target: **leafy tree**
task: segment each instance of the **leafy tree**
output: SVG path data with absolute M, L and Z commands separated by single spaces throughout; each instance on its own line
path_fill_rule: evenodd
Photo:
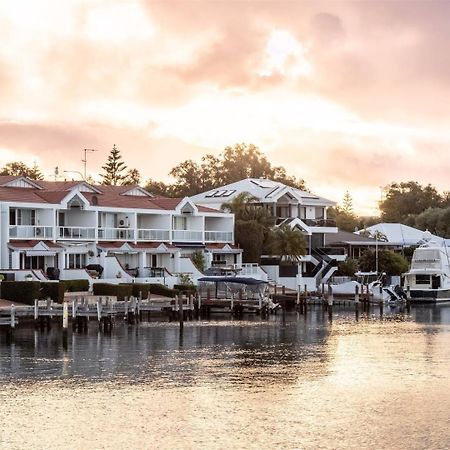
M 408 216 L 414 216 L 419 214 L 431 207 L 440 207 L 442 203 L 443 199 L 434 187 L 430 185 L 423 186 L 414 181 L 394 183 L 389 186 L 386 191 L 385 199 L 381 201 L 379 205 L 381 212 L 381 217 L 384 222 L 395 222 L 404 223 Z
M 390 250 L 378 250 L 378 268 L 379 272 L 384 272 L 388 275 L 400 275 L 408 270 L 408 262 L 402 255 Z M 376 252 L 371 249 L 365 251 L 358 260 L 358 265 L 362 271 L 373 271 L 376 267 Z
M 169 185 L 168 185 L 163 182 L 156 181 L 152 179 L 149 179 L 145 185 L 145 189 L 151 193 L 156 196 L 168 196 L 172 195 L 172 193 Z
M 427 229 L 433 234 L 446 238 L 450 238 L 450 207 L 445 208 L 429 208 L 420 214 L 415 217 L 414 226 L 422 230 L 426 230 Z
M 243 262 L 259 262 L 261 257 L 263 247 L 266 235 L 268 230 L 265 226 L 255 220 L 236 220 L 235 225 L 235 241 L 243 249 Z
M 189 196 L 241 180 L 248 177 L 257 178 L 269 178 L 297 188 L 305 190 L 304 181 L 295 177 L 287 175 L 284 168 L 272 166 L 264 154 L 255 145 L 242 143 L 226 148 L 218 157 L 208 154 L 202 157 L 200 164 L 192 160 L 187 160 L 177 165 L 171 170 L 170 175 L 175 178 L 175 183 L 170 187 L 174 196 Z
M 128 170 L 128 171 L 126 176 L 122 183 L 124 185 L 138 185 L 140 184 L 141 176 L 139 170 L 135 168 Z
M 271 230 L 267 247 L 272 254 L 279 255 L 282 262 L 284 261 L 294 263 L 299 261 L 302 256 L 306 254 L 306 245 L 304 235 L 298 230 L 287 225 L 284 225 Z
M 205 260 L 204 253 L 198 250 L 191 255 L 191 259 L 195 267 L 202 273 L 205 269 Z
M 126 183 L 127 177 L 126 171 L 127 167 L 123 161 L 119 149 L 114 145 L 109 155 L 105 164 L 102 168 L 105 172 L 101 175 L 103 179 L 101 184 L 108 185 L 121 185 Z
M 352 213 L 347 212 L 342 208 L 338 206 L 328 208 L 327 213 L 328 218 L 336 221 L 336 226 L 341 230 L 350 232 L 354 232 L 358 226 L 359 222 L 358 218 Z
M 222 210 L 235 214 L 235 218 L 238 220 L 242 220 L 246 221 L 253 220 L 268 228 L 275 224 L 275 219 L 268 210 L 260 205 L 257 198 L 246 192 L 242 192 L 230 201 L 222 204 Z
M 348 258 L 344 261 L 342 261 L 338 263 L 338 269 L 336 273 L 337 276 L 354 276 L 358 269 L 358 262 L 356 259 Z
M 35 162 L 31 167 L 20 161 L 12 162 L 6 164 L 0 171 L 0 175 L 24 176 L 34 180 L 43 180 L 43 175 L 41 171 Z

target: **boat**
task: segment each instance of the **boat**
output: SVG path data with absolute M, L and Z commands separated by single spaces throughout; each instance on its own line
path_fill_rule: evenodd
M 355 273 L 356 280 L 341 280 L 330 284 L 333 294 L 339 296 L 354 296 L 357 288 L 360 295 L 362 292 L 363 286 L 368 286 L 369 290 L 369 294 L 375 298 L 383 299 L 387 297 L 383 290 L 382 278 L 386 275 L 384 273 L 372 272 L 362 272 L 360 271 Z
M 403 273 L 405 290 L 410 292 L 410 299 L 411 303 L 427 303 L 450 302 L 450 259 L 449 250 L 444 241 L 441 243 L 433 242 L 431 233 L 425 231 L 424 236 L 424 243 L 414 251 L 410 271 L 404 274 Z

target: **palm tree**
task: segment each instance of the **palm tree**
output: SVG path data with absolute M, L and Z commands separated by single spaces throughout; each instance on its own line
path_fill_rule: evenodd
M 269 228 L 274 225 L 275 221 L 274 219 L 267 209 L 257 203 L 259 199 L 247 192 L 242 192 L 230 201 L 222 204 L 221 209 L 228 212 L 234 213 L 236 221 L 255 221 L 267 228 Z
M 269 240 L 268 248 L 272 254 L 280 255 L 280 262 L 287 261 L 293 263 L 299 262 L 302 256 L 306 255 L 306 243 L 303 234 L 298 230 L 287 225 L 283 225 L 272 230 Z

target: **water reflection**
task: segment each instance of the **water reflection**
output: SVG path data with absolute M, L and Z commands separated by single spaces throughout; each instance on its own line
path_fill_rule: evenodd
M 353 308 L 335 308 L 332 324 L 321 307 L 310 308 L 306 316 L 293 313 L 263 321 L 255 315 L 236 322 L 225 316 L 209 321 L 187 322 L 181 335 L 177 324 L 144 322 L 137 326 L 117 325 L 110 334 L 100 333 L 92 323 L 87 333 L 69 333 L 67 347 L 63 347 L 61 330 L 57 327 L 44 331 L 18 328 L 13 343 L 6 344 L 3 335 L 0 345 L 0 397 L 3 419 L 0 423 L 0 448 L 250 448 L 447 448 L 450 444 L 448 433 L 450 350 L 450 306 L 413 307 L 409 316 L 401 309 L 387 308 L 381 321 L 378 308 L 360 316 L 357 323 Z M 79 430 L 89 429 L 89 438 Z

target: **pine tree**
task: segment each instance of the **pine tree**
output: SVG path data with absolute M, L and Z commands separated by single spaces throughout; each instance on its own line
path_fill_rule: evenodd
M 106 164 L 102 168 L 105 172 L 101 175 L 103 179 L 101 184 L 108 185 L 121 185 L 125 182 L 127 177 L 126 172 L 127 167 L 123 161 L 119 149 L 114 145 L 107 159 Z
M 347 190 L 343 198 L 343 205 L 342 210 L 346 213 L 352 215 L 353 213 L 353 206 L 352 202 L 353 202 L 352 198 L 348 190 Z

